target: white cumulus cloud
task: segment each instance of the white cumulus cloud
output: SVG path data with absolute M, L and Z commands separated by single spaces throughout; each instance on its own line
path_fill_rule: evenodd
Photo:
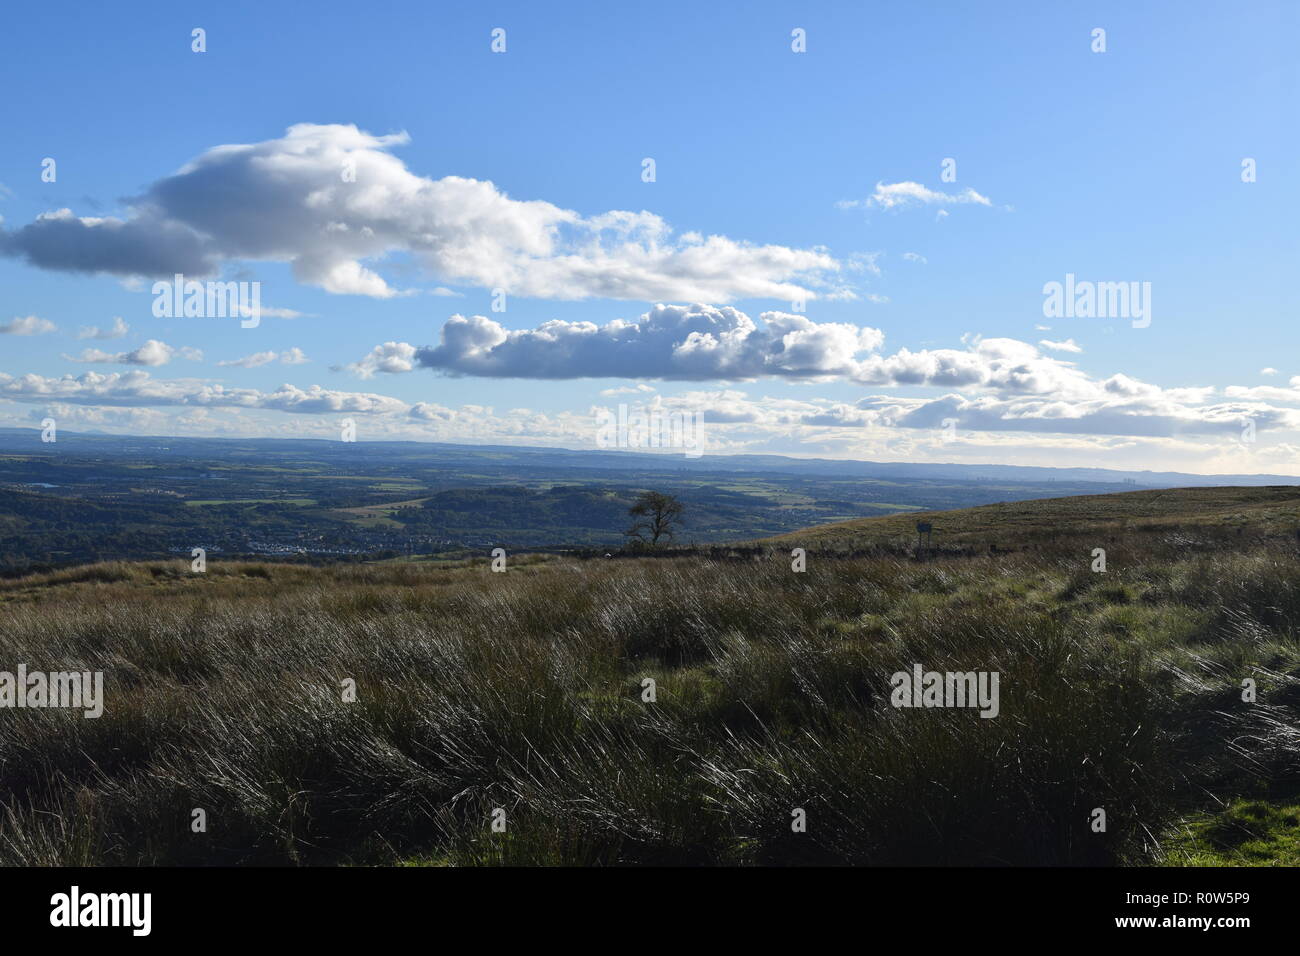
M 677 236 L 663 219 L 649 212 L 612 211 L 587 216 L 540 199 L 514 200 L 492 182 L 452 175 L 435 180 L 412 172 L 390 151 L 410 141 L 407 134 L 373 135 L 352 125 L 303 123 L 290 127 L 283 137 L 256 143 L 215 146 L 133 199 L 126 217 L 78 217 L 66 208 L 46 213 L 19 229 L 0 232 L 0 251 L 47 269 L 132 276 L 214 276 L 227 261 L 290 262 L 298 280 L 335 293 L 388 297 L 399 294 L 377 270 L 387 256 L 406 253 L 442 282 L 504 289 L 511 295 L 574 300 L 596 297 L 641 300 L 673 299 L 726 301 L 738 298 L 815 299 L 819 293 L 850 295 L 834 281 L 841 264 L 824 249 L 797 249 L 690 232 Z
M 582 321 L 550 320 L 531 330 L 508 330 L 490 317 L 454 315 L 442 327 L 439 345 L 420 348 L 404 343 L 386 342 L 348 369 L 366 378 L 377 371 L 404 372 L 420 367 L 467 375 L 551 379 L 617 377 L 680 380 L 739 379 L 776 376 L 802 380 L 855 375 L 863 364 L 863 356 L 882 345 L 884 335 L 877 329 L 845 323 L 817 323 L 801 315 L 773 311 L 760 314 L 761 325 L 739 310 L 729 306 L 659 304 L 635 321 L 616 319 L 603 325 Z

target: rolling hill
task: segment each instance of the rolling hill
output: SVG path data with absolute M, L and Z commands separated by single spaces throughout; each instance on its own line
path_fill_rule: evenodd
M 1294 537 L 1300 529 L 1300 485 L 1161 489 L 997 503 L 956 510 L 926 511 L 829 523 L 760 540 L 762 544 L 781 547 L 846 548 L 915 541 L 918 521 L 932 524 L 934 544 L 1013 550 L 1080 536 L 1111 536 L 1124 530 L 1145 533 L 1176 532 L 1215 535 L 1246 533 L 1275 537 Z
M 916 515 L 840 523 L 768 540 L 772 547 L 718 558 L 687 554 L 613 560 L 510 554 L 504 573 L 491 570 L 487 553 L 463 562 L 289 565 L 210 558 L 203 574 L 184 561 L 98 563 L 0 581 L 0 668 L 103 673 L 102 717 L 56 708 L 13 709 L 0 724 L 0 865 L 394 864 L 1278 865 L 1297 862 L 1300 830 L 1300 490 L 1289 488 L 1188 489 L 1034 501 L 927 514 L 952 549 L 924 561 L 909 552 Z M 917 669 L 998 677 L 996 706 L 898 706 L 893 682 Z M 797 541 L 811 545 L 803 571 L 782 548 Z M 193 808 L 207 812 L 208 832 L 189 830 Z M 1101 574 L 1091 555 L 1099 541 L 1111 560 Z M 792 812 L 806 813 L 807 829 L 791 829 Z

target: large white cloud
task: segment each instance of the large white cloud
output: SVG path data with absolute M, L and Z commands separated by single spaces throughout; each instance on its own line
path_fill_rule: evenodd
M 678 380 L 740 380 L 768 377 L 808 380 L 839 378 L 864 385 L 975 388 L 1021 394 L 1052 394 L 1064 400 L 1086 399 L 1131 388 L 1154 388 L 1119 375 L 1101 384 L 1071 363 L 1042 353 L 1032 344 L 1006 338 L 978 339 L 964 349 L 899 350 L 889 355 L 878 353 L 885 337 L 879 329 L 843 323 L 816 322 L 805 316 L 773 311 L 760 314 L 758 323 L 740 310 L 727 306 L 660 304 L 634 321 L 616 319 L 603 325 L 580 321 L 550 320 L 533 329 L 509 330 L 489 317 L 454 315 L 443 326 L 437 346 L 419 347 L 404 342 L 386 342 L 346 368 L 366 378 L 377 372 L 407 372 L 423 367 L 460 375 L 546 379 L 601 377 Z
M 1030 343 L 1008 338 L 972 339 L 964 349 L 929 349 L 882 354 L 883 333 L 873 328 L 813 321 L 804 316 L 777 312 L 762 313 L 760 325 L 734 307 L 696 306 L 657 306 L 634 323 L 619 319 L 606 324 L 554 320 L 528 330 L 509 330 L 486 316 L 454 316 L 443 326 L 440 345 L 422 348 L 399 342 L 387 342 L 347 368 L 366 378 L 378 372 L 407 372 L 423 367 L 460 375 L 546 379 L 609 377 L 695 381 L 738 381 L 772 377 L 799 380 L 838 379 L 867 386 L 944 388 L 957 391 L 938 398 L 872 397 L 857 403 L 827 402 L 783 406 L 783 415 L 759 414 L 749 403 L 710 406 L 715 421 L 830 427 L 939 428 L 947 419 L 974 431 L 1164 437 L 1239 434 L 1248 420 L 1259 430 L 1300 428 L 1300 413 L 1270 405 L 1267 401 L 1300 402 L 1300 376 L 1288 388 L 1226 388 L 1229 402 L 1215 402 L 1212 387 L 1163 388 L 1118 372 L 1104 379 L 1089 374 L 1070 361 L 1046 354 Z
M 378 371 L 407 372 L 419 366 L 464 375 L 550 379 L 597 377 L 653 378 L 675 380 L 745 379 L 767 376 L 810 379 L 857 375 L 865 355 L 881 345 L 884 335 L 877 329 L 842 323 L 817 323 L 802 315 L 774 311 L 760 314 L 761 325 L 739 310 L 729 306 L 659 304 L 635 321 L 617 319 L 605 324 L 552 320 L 530 330 L 510 330 L 488 317 L 453 315 L 442 328 L 439 345 L 421 348 L 398 342 L 385 343 L 348 368 L 366 378 Z
M 389 151 L 409 141 L 405 133 L 377 137 L 350 125 L 298 124 L 279 139 L 211 148 L 173 175 L 157 181 L 132 202 L 127 218 L 79 217 L 62 208 L 11 232 L 0 231 L 0 252 L 20 256 L 41 268 L 134 276 L 213 275 L 230 260 L 289 261 L 299 280 L 334 292 L 386 297 L 397 293 L 375 269 L 388 254 L 408 253 L 442 281 L 503 290 L 515 295 L 559 299 L 609 298 L 641 300 L 673 299 L 727 301 L 738 298 L 813 299 L 821 291 L 846 296 L 844 287 L 831 285 L 841 264 L 824 250 L 753 244 L 717 235 L 686 234 L 676 237 L 663 219 L 649 212 L 612 211 L 588 217 L 542 200 L 515 200 L 491 183 L 453 175 L 434 180 L 413 173 Z

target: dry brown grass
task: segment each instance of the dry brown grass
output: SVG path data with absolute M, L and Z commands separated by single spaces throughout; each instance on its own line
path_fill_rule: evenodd
M 187 561 L 97 565 L 0 583 L 0 668 L 104 670 L 107 708 L 98 720 L 52 710 L 0 711 L 0 863 L 338 863 L 416 861 L 463 863 L 1108 863 L 1154 859 L 1162 832 L 1183 814 L 1227 797 L 1291 794 L 1300 778 L 1300 565 L 1293 542 L 1259 525 L 1196 522 L 1145 530 L 1159 501 L 1148 501 L 1114 537 L 1108 573 L 1092 574 L 1088 531 L 1045 538 L 1037 551 L 935 560 L 811 556 L 807 573 L 793 573 L 785 550 L 741 563 L 688 558 L 520 563 L 497 575 L 484 559 L 448 566 L 400 564 L 319 568 L 210 562 L 207 574 L 191 574 Z M 999 671 L 1002 713 L 989 721 L 968 710 L 898 710 L 889 705 L 889 675 L 921 662 L 927 669 Z M 1217 504 L 1229 509 L 1293 507 L 1279 495 Z M 208 833 L 189 831 L 192 808 L 208 811 Z M 1088 814 L 1107 808 L 1108 832 L 1091 833 Z M 1259 681 L 1259 701 L 1241 701 L 1242 678 Z M 794 807 L 808 811 L 807 833 L 790 831 Z M 490 831 L 490 812 L 506 809 L 507 833 Z M 357 680 L 359 701 L 342 702 L 342 679 Z M 641 700 L 643 678 L 659 682 L 656 703 Z

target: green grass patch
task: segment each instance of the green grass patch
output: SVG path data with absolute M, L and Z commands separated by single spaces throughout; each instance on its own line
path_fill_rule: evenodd
M 1166 842 L 1166 864 L 1180 866 L 1300 866 L 1300 803 L 1273 803 L 1260 800 L 1236 800 L 1221 812 L 1198 815 L 1183 822 Z

